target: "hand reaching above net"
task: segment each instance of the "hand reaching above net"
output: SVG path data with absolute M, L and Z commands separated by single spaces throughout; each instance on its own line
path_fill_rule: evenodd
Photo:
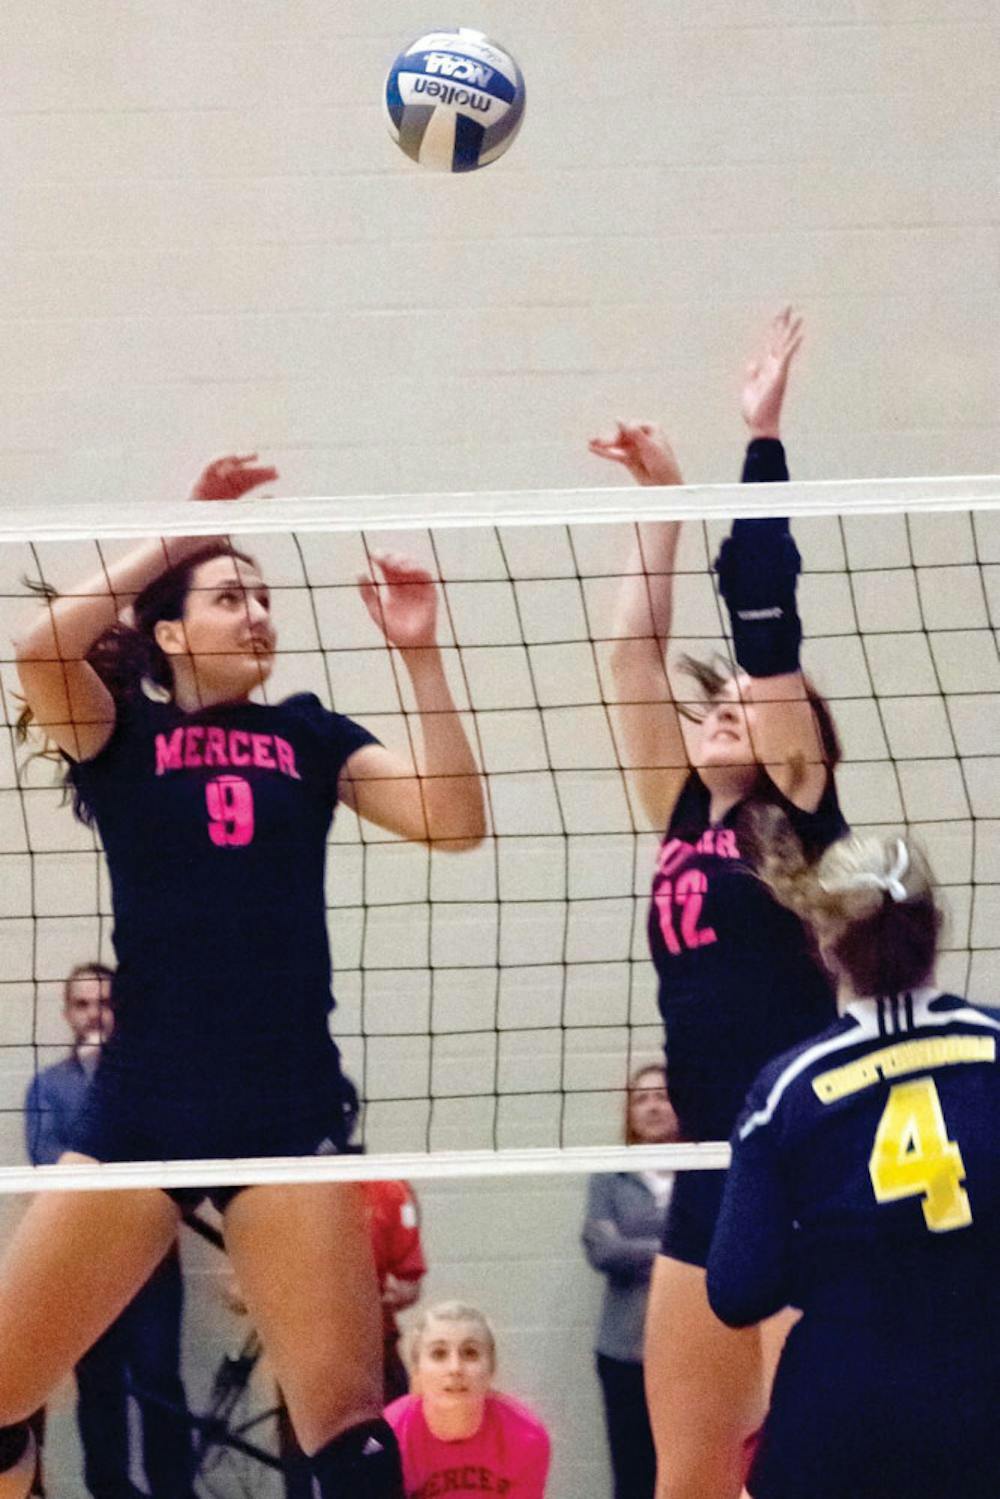
M 431 574 L 411 559 L 396 553 L 371 553 L 372 574 L 359 574 L 358 583 L 362 598 L 371 617 L 389 644 L 403 650 L 431 647 L 436 643 L 437 589 Z
M 592 439 L 588 446 L 594 455 L 622 465 L 641 486 L 676 486 L 684 483 L 676 457 L 666 436 L 656 424 L 618 421 L 615 437 Z
M 780 421 L 790 365 L 803 339 L 803 319 L 787 305 L 771 322 L 762 352 L 747 364 L 741 396 L 741 412 L 752 438 L 777 438 L 780 434 Z
M 275 481 L 278 477 L 278 470 L 271 466 L 256 466 L 258 453 L 243 455 L 230 455 L 215 460 L 206 467 L 193 488 L 191 498 L 197 501 L 232 501 L 240 498 L 259 485 Z

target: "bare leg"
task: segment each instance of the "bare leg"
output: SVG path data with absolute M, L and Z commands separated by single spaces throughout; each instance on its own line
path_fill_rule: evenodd
M 0 1392 L 0 1424 L 10 1424 L 28 1418 L 137 1293 L 176 1236 L 178 1208 L 158 1189 L 110 1191 L 47 1193 L 35 1198 L 17 1227 L 0 1266 Z
M 381 1416 L 382 1328 L 375 1271 L 361 1188 L 353 1184 L 255 1186 L 239 1194 L 225 1210 L 225 1239 L 245 1298 L 286 1401 L 295 1431 L 303 1450 L 311 1455 L 348 1428 Z
M 759 1427 L 767 1406 L 763 1392 L 760 1336 L 757 1328 L 735 1331 L 718 1321 L 708 1305 L 705 1270 L 660 1255 L 655 1263 L 647 1315 L 645 1361 L 646 1388 L 658 1458 L 657 1499 L 739 1499 L 743 1477 L 743 1443 Z
M 0 1366 L 0 1426 L 10 1426 L 29 1417 L 135 1295 L 176 1235 L 177 1209 L 165 1194 L 155 1189 L 116 1192 L 48 1193 L 34 1199 L 19 1224 L 0 1265 L 0 1347 L 5 1351 Z M 0 1499 L 13 1499 L 26 1491 L 34 1469 L 34 1443 L 22 1459 L 0 1476 Z

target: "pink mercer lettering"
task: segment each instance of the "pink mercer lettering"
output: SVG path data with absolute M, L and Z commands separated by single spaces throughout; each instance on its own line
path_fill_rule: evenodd
M 436 1499 L 447 1494 L 484 1493 L 502 1495 L 510 1494 L 511 1480 L 501 1476 L 489 1467 L 471 1464 L 436 1470 L 415 1490 L 410 1491 L 410 1499 Z
M 741 857 L 734 830 L 725 828 L 707 828 L 695 844 L 676 838 L 666 839 L 661 846 L 656 871 L 657 875 L 672 875 L 694 854 L 713 855 L 720 858 L 736 860 Z
M 161 776 L 169 772 L 189 768 L 222 768 L 254 766 L 263 769 L 275 770 L 289 778 L 300 780 L 292 745 L 279 735 L 193 724 L 179 726 L 168 734 L 158 733 L 155 737 L 155 775 Z

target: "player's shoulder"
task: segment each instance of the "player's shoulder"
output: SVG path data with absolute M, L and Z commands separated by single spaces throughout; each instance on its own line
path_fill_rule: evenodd
M 398 1438 L 419 1421 L 421 1414 L 421 1398 L 413 1394 L 406 1394 L 391 1402 L 383 1411 L 384 1417 Z
M 84 1087 L 86 1083 L 86 1079 L 74 1057 L 70 1055 L 50 1065 L 40 1069 L 34 1074 L 30 1086 L 38 1092 L 46 1093 L 54 1091 L 61 1091 L 74 1084 L 79 1080 Z
M 991 1033 L 1000 1031 L 1000 1008 L 981 1005 L 959 995 L 943 991 L 932 995 L 925 1002 L 923 1015 L 918 1014 L 918 1018 L 935 1025 L 956 1028 L 966 1027 Z
M 864 1027 L 853 1014 L 843 1014 L 823 1030 L 775 1057 L 758 1074 L 748 1093 L 744 1109 L 736 1126 L 736 1136 L 741 1140 L 776 1121 L 792 1106 L 802 1090 L 807 1089 L 815 1070 L 848 1053 L 864 1039 Z
M 770 1091 L 776 1086 L 788 1087 L 808 1072 L 812 1066 L 820 1064 L 829 1057 L 864 1042 L 866 1029 L 854 1014 L 846 1013 L 840 1015 L 827 1026 L 812 1036 L 799 1041 L 766 1064 L 755 1081 L 754 1091 Z
M 525 1403 L 506 1394 L 494 1391 L 488 1398 L 490 1406 L 508 1436 L 515 1436 L 518 1441 L 533 1442 L 547 1447 L 549 1442 L 548 1432 L 540 1417 Z
M 1000 1037 L 1000 1014 L 973 1005 L 963 997 L 928 987 L 909 994 L 850 1002 L 836 1021 L 820 1033 L 801 1042 L 766 1065 L 753 1084 L 736 1131 L 741 1140 L 790 1114 L 802 1100 L 828 1102 L 840 1092 L 852 1092 L 858 1069 L 897 1068 L 920 1053 L 921 1065 L 933 1065 L 935 1056 L 961 1048 L 963 1033 L 971 1038 L 965 1045 L 971 1059 L 974 1055 L 986 1061 L 997 1059 L 996 1037 Z
M 345 758 L 355 749 L 379 742 L 364 726 L 347 716 L 327 707 L 315 692 L 302 692 L 291 695 L 273 706 L 269 711 L 281 714 L 289 725 L 299 725 L 318 735 Z
M 121 773 L 121 757 L 139 744 L 145 744 L 156 734 L 173 731 L 184 720 L 170 696 L 147 683 L 140 689 L 123 695 L 114 701 L 114 723 L 110 735 L 97 753 L 86 759 L 69 762 L 73 780 L 98 776 L 106 766 L 115 765 L 116 773 Z
M 270 706 L 272 713 L 277 713 L 306 722 L 320 724 L 325 723 L 336 716 L 322 702 L 315 692 L 300 692 L 291 695 Z

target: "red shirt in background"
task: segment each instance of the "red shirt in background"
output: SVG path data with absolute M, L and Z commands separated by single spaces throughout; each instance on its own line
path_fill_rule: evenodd
M 371 1181 L 363 1184 L 380 1293 L 389 1275 L 401 1280 L 414 1281 L 421 1279 L 427 1271 L 420 1238 L 419 1211 L 414 1193 L 406 1181 Z M 398 1333 L 395 1312 L 382 1305 L 385 1337 L 396 1337 Z

